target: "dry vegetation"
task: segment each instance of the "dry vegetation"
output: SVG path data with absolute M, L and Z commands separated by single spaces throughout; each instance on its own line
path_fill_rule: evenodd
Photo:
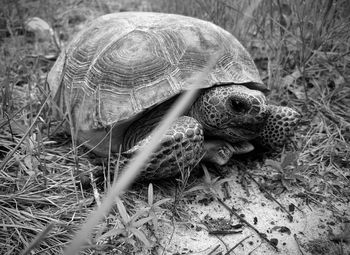
M 0 21 L 0 177 L 0 254 L 19 254 L 30 245 L 40 232 L 47 230 L 39 239 L 38 245 L 32 248 L 32 254 L 59 254 L 72 239 L 74 233 L 99 201 L 99 196 L 110 186 L 105 184 L 100 187 L 84 187 L 77 176 L 84 172 L 84 178 L 90 179 L 89 174 L 102 167 L 82 147 L 74 148 L 69 137 L 62 133 L 61 124 L 51 118 L 51 103 L 46 86 L 46 76 L 60 50 L 86 22 L 100 15 L 111 12 L 135 10 L 144 11 L 159 11 L 184 14 L 212 21 L 236 35 L 249 50 L 258 66 L 264 81 L 271 89 L 270 99 L 277 104 L 292 106 L 303 113 L 303 119 L 295 138 L 297 150 L 282 153 L 284 158 L 281 162 L 279 154 L 269 154 L 266 168 L 277 170 L 260 173 L 259 177 L 265 188 L 275 195 L 294 189 L 298 190 L 297 194 L 307 202 L 325 206 L 336 214 L 335 203 L 349 203 L 350 196 L 350 4 L 348 0 L 322 0 L 318 1 L 288 0 L 259 1 L 221 0 L 157 0 L 153 1 L 101 0 L 91 1 L 1 0 Z M 111 214 L 101 223 L 84 250 L 86 254 L 107 252 L 113 248 L 117 255 L 127 251 L 150 251 L 158 245 L 152 234 L 165 213 L 174 220 L 182 220 L 187 216 L 183 208 L 185 192 L 190 188 L 214 193 L 225 181 L 212 181 L 209 188 L 202 187 L 202 181 L 194 181 L 190 186 L 183 175 L 177 183 L 157 184 L 156 190 L 144 183 L 137 184 L 118 200 Z M 39 17 L 49 23 L 53 29 L 55 36 L 39 35 L 25 29 L 25 21 L 31 17 Z M 334 254 L 346 254 L 335 244 L 324 247 L 315 240 L 307 246 L 312 254 L 331 254 L 328 249 L 333 245 Z M 104 241 L 108 236 L 124 235 L 111 243 Z M 349 222 L 349 215 L 339 215 L 340 222 Z M 349 232 L 343 241 L 350 241 Z

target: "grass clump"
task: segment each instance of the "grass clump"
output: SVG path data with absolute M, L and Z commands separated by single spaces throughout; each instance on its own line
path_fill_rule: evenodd
M 350 69 L 349 65 L 350 21 L 346 11 L 350 9 L 348 1 L 333 1 L 329 0 L 315 1 L 290 0 L 272 1 L 207 0 L 137 1 L 67 1 L 57 2 L 16 0 L 4 2 L 3 8 L 0 12 L 0 166 L 0 254 L 19 254 L 29 246 L 42 230 L 48 232 L 31 248 L 33 253 L 50 254 L 60 254 L 69 243 L 78 229 L 92 211 L 100 192 L 99 188 L 83 189 L 78 178 L 82 172 L 92 174 L 100 167 L 92 164 L 83 148 L 71 148 L 70 138 L 63 133 L 61 124 L 54 121 L 51 115 L 51 103 L 46 88 L 46 76 L 52 65 L 54 58 L 69 40 L 85 23 L 102 14 L 118 11 L 158 11 L 184 14 L 212 21 L 236 35 L 251 52 L 264 80 L 271 90 L 270 99 L 277 104 L 293 106 L 303 113 L 303 121 L 296 135 L 297 152 L 291 152 L 293 159 L 287 164 L 287 156 L 281 160 L 273 154 L 266 167 L 271 172 L 271 167 L 276 170 L 272 175 L 264 174 L 267 189 L 269 183 L 278 180 L 286 190 L 299 189 L 299 196 L 314 203 L 327 202 L 330 210 L 334 210 L 334 202 L 349 203 L 350 195 L 350 146 Z M 166 198 L 155 201 L 153 187 L 147 191 L 142 190 L 125 195 L 149 203 L 143 209 L 136 209 L 136 202 L 126 205 L 119 200 L 113 204 L 116 208 L 105 219 L 113 223 L 102 222 L 99 226 L 103 231 L 94 230 L 90 244 L 86 243 L 84 254 L 112 249 L 108 244 L 98 240 L 117 238 L 119 251 L 131 250 L 130 245 L 153 247 L 159 244 L 150 234 L 158 230 L 161 219 L 159 213 L 170 199 Z M 25 21 L 31 17 L 39 17 L 47 22 L 55 33 L 53 37 L 36 39 L 36 35 L 25 30 Z M 210 190 L 228 180 L 213 178 L 208 183 L 195 186 L 189 191 Z M 186 195 L 187 177 L 183 177 L 180 187 L 180 200 Z M 174 204 L 179 205 L 175 195 Z M 311 249 L 317 249 L 311 242 Z

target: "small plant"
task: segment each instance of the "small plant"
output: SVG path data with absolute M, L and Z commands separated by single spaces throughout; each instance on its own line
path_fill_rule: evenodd
M 272 175 L 272 179 L 276 180 L 280 180 L 282 184 L 287 190 L 291 190 L 292 184 L 298 181 L 305 183 L 309 182 L 306 177 L 301 174 L 306 170 L 306 166 L 298 164 L 299 152 L 289 152 L 285 153 L 282 153 L 280 162 L 278 161 L 267 159 L 265 164 L 278 172 Z
M 122 201 L 119 197 L 116 200 L 118 211 L 121 217 L 121 221 L 123 226 L 114 228 L 110 230 L 98 237 L 98 241 L 105 240 L 106 238 L 117 237 L 118 241 L 127 243 L 135 246 L 135 238 L 141 241 L 147 248 L 151 247 L 151 243 L 148 239 L 144 233 L 140 228 L 147 223 L 151 221 L 155 231 L 158 227 L 158 218 L 156 213 L 163 210 L 160 206 L 161 205 L 171 200 L 170 198 L 162 199 L 154 203 L 154 199 L 153 186 L 150 182 L 148 189 L 148 197 L 147 206 L 141 209 L 132 216 L 129 215 Z
M 203 163 L 202 166 L 205 176 L 204 174 L 204 179 L 203 183 L 189 189 L 186 193 L 189 193 L 200 190 L 204 191 L 205 194 L 209 194 L 215 196 L 213 197 L 223 199 L 224 195 L 222 191 L 222 185 L 227 182 L 231 180 L 232 179 L 226 178 L 220 179 L 220 177 L 218 177 L 212 178 L 205 165 Z
M 190 175 L 190 171 L 188 168 L 184 168 L 184 167 L 180 165 L 180 162 L 178 166 L 179 167 L 180 177 L 176 179 L 177 183 L 175 193 L 174 200 L 172 204 L 172 212 L 175 217 L 180 218 L 181 218 L 180 215 L 179 208 L 181 208 L 180 204 L 183 199 L 185 191 L 188 186 L 189 177 Z
M 148 211 L 148 216 L 151 217 L 152 224 L 154 228 L 154 230 L 157 230 L 158 226 L 158 218 L 156 214 L 156 213 L 165 210 L 159 206 L 171 200 L 170 198 L 165 198 L 160 200 L 156 202 L 154 202 L 153 187 L 152 183 L 150 183 L 148 189 L 148 197 L 147 206 L 146 210 Z
M 117 237 L 119 241 L 131 244 L 131 245 L 135 246 L 135 238 L 141 241 L 147 248 L 151 247 L 151 243 L 148 239 L 144 233 L 140 228 L 142 226 L 154 218 L 150 216 L 146 217 L 143 217 L 147 214 L 147 210 L 141 210 L 137 212 L 131 216 L 128 214 L 126 209 L 121 199 L 117 196 L 116 202 L 119 213 L 121 217 L 121 221 L 123 226 L 121 227 L 114 228 L 110 230 L 98 237 L 98 242 L 107 238 Z

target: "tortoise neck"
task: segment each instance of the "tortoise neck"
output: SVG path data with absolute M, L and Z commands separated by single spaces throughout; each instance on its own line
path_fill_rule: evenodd
M 209 126 L 207 121 L 205 121 L 205 116 L 203 116 L 203 107 L 204 107 L 201 96 L 203 95 L 199 95 L 195 101 L 191 106 L 184 114 L 185 115 L 191 117 L 195 119 L 202 125 L 204 132 L 208 135 L 209 135 L 212 133 L 209 131 L 216 127 Z

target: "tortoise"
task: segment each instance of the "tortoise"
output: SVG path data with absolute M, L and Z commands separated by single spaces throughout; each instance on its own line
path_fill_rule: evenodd
M 276 106 L 268 103 L 265 94 L 268 90 L 260 78 L 257 68 L 247 51 L 233 35 L 213 23 L 190 17 L 172 14 L 139 12 L 124 12 L 104 15 L 91 22 L 74 38 L 60 55 L 48 75 L 48 82 L 53 96 L 59 107 L 61 116 L 69 116 L 70 131 L 78 141 L 102 156 L 111 155 L 126 162 L 150 139 L 149 134 L 179 95 L 190 88 L 190 81 L 200 73 L 206 72 L 198 96 L 186 112 L 175 121 L 164 137 L 160 138 L 160 147 L 152 156 L 142 173 L 142 178 L 165 178 L 173 176 L 183 169 L 191 169 L 201 160 L 221 165 L 226 164 L 233 155 L 250 152 L 255 148 L 250 141 L 257 139 L 267 147 L 276 148 L 283 145 L 288 137 L 292 135 L 300 117 L 298 112 L 288 107 Z M 215 54 L 219 54 L 216 61 L 209 71 L 205 69 L 210 58 Z

